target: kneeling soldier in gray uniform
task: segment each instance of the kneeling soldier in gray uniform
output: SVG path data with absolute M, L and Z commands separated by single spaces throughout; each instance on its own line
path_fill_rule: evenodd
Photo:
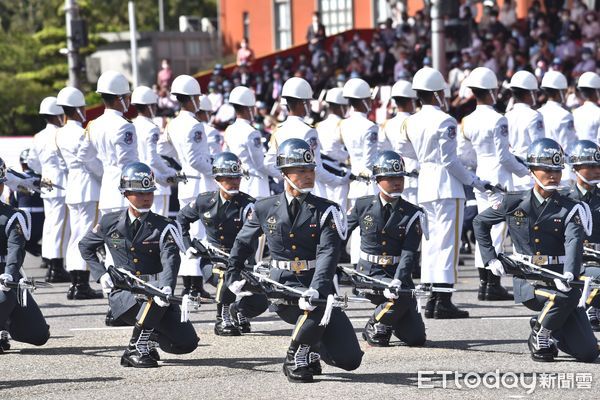
M 504 267 L 497 257 L 490 235 L 491 226 L 507 220 L 515 252 L 515 257 L 523 261 L 543 267 L 566 276 L 565 280 L 554 279 L 553 284 L 540 283 L 533 284 L 514 275 L 513 280 L 515 303 L 522 303 L 530 309 L 541 313 L 532 322 L 532 330 L 528 342 L 533 361 L 549 362 L 554 361 L 559 349 L 580 361 L 593 362 L 598 356 L 598 345 L 583 309 L 577 308 L 582 292 L 567 283 L 579 278 L 582 268 L 583 241 L 586 235 L 587 213 L 580 203 L 560 194 L 557 190 L 560 183 L 564 161 L 563 149 L 553 139 L 543 138 L 535 141 L 528 147 L 527 162 L 535 183 L 533 190 L 506 194 L 503 200 L 479 214 L 473 222 L 476 240 L 479 244 L 484 263 L 497 276 L 505 275 Z
M 16 341 L 32 344 L 38 346 L 44 345 L 50 337 L 49 328 L 39 308 L 30 293 L 26 294 L 26 304 L 19 298 L 20 294 L 17 289 L 8 287 L 8 282 L 19 282 L 23 277 L 20 271 L 25 255 L 25 248 L 26 242 L 29 238 L 29 227 L 26 221 L 26 216 L 24 212 L 5 203 L 0 200 L 0 353 L 10 349 L 10 343 L 8 339 L 8 333 Z M 3 192 L 7 169 L 4 162 L 0 157 L 0 194 Z
M 343 214 L 335 203 L 311 194 L 315 179 L 315 163 L 313 151 L 303 139 L 287 139 L 277 148 L 276 165 L 281 171 L 286 182 L 283 194 L 257 200 L 254 211 L 247 219 L 234 243 L 227 271 L 227 282 L 232 293 L 240 293 L 245 283 L 240 276 L 246 260 L 254 256 L 256 243 L 259 236 L 265 233 L 272 258 L 270 276 L 273 280 L 304 291 L 297 305 L 276 305 L 273 310 L 286 322 L 296 325 L 283 367 L 284 373 L 290 382 L 311 382 L 314 374 L 321 374 L 320 357 L 328 364 L 350 371 L 359 367 L 363 355 L 351 323 L 346 314 L 335 306 L 331 312 L 329 322 L 324 317 L 327 307 L 311 305 L 310 299 L 325 299 L 334 292 L 333 278 L 335 274 L 342 241 L 345 237 L 346 226 Z
M 205 228 L 209 245 L 223 252 L 229 253 L 237 235 L 253 207 L 255 199 L 247 194 L 239 191 L 242 174 L 241 162 L 237 156 L 230 152 L 223 152 L 216 155 L 212 163 L 212 174 L 219 187 L 219 191 L 202 193 L 195 200 L 179 211 L 177 219 L 182 228 L 184 244 L 188 249 L 185 254 L 191 257 L 197 257 L 195 250 L 192 246 L 189 230 L 191 223 L 200 220 Z M 224 278 L 225 270 L 218 268 L 204 258 L 201 262 L 204 280 L 216 286 L 217 314 L 214 330 L 215 334 L 222 336 L 238 336 L 242 333 L 248 333 L 252 330 L 248 319 L 260 315 L 268 308 L 268 301 L 265 295 L 257 294 L 244 297 L 236 303 L 236 297 L 224 284 Z
M 590 210 L 591 218 L 593 222 L 591 234 L 584 241 L 584 248 L 588 248 L 594 252 L 600 251 L 600 191 L 597 186 L 600 182 L 600 147 L 594 142 L 587 140 L 580 140 L 575 142 L 569 152 L 569 162 L 575 171 L 577 177 L 576 185 L 572 187 L 567 196 L 587 204 Z M 593 289 L 585 301 L 587 309 L 586 312 L 592 328 L 596 332 L 600 331 L 600 297 L 598 289 Z M 596 255 L 594 262 L 586 266 L 583 275 L 587 277 L 597 278 L 600 277 L 600 268 Z
M 420 218 L 423 214 L 420 208 L 404 200 L 400 196 L 404 188 L 404 178 L 406 174 L 403 158 L 393 151 L 385 151 L 380 153 L 372 167 L 374 177 L 380 190 L 379 194 L 359 198 L 352 209 L 348 211 L 348 233 L 360 226 L 361 242 L 360 259 L 356 270 L 372 277 L 391 282 L 392 287 L 415 288 L 411 276 L 411 271 L 418 262 L 418 251 L 422 234 Z M 400 297 L 386 289 L 382 296 L 369 297 L 377 306 L 374 313 L 367 323 L 362 337 L 372 346 L 388 346 L 392 332 L 401 340 L 409 346 L 422 346 L 426 339 L 424 323 L 417 309 L 417 301 L 412 297 Z
M 119 188 L 130 204 L 127 210 L 104 214 L 99 222 L 80 242 L 79 246 L 82 256 L 90 265 L 93 278 L 100 282 L 105 291 L 110 292 L 109 303 L 113 316 L 134 327 L 130 342 L 121 359 L 121 366 L 145 367 L 157 367 L 158 353 L 155 347 L 157 342 L 163 351 L 174 354 L 186 354 L 195 350 L 199 341 L 191 322 L 180 322 L 180 308 L 157 297 L 139 301 L 130 291 L 114 290 L 114 285 L 104 266 L 99 261 L 97 251 L 107 245 L 112 256 L 116 267 L 126 269 L 138 277 L 159 288 L 166 294 L 171 294 L 175 288 L 180 260 L 179 251 L 184 249 L 179 230 L 171 220 L 150 211 L 156 187 L 152 170 L 146 164 L 135 162 L 124 167 Z

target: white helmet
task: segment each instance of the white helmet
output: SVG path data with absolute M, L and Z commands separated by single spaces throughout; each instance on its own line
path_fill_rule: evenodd
M 41 101 L 39 109 L 39 114 L 46 115 L 60 115 L 64 114 L 63 109 L 57 105 L 57 97 L 46 97 Z
M 255 106 L 256 102 L 255 96 L 253 92 L 248 88 L 244 86 L 237 86 L 230 92 L 229 99 L 229 103 L 247 107 L 251 107 Z
M 465 85 L 470 88 L 487 89 L 489 90 L 498 88 L 498 83 L 496 75 L 492 70 L 486 67 L 477 67 L 471 71 L 465 80 Z
M 515 73 L 512 77 L 510 83 L 510 88 L 518 88 L 526 90 L 534 91 L 538 90 L 538 83 L 534 75 L 527 71 L 522 70 Z
M 412 86 L 413 90 L 420 90 L 434 92 L 441 91 L 445 89 L 446 83 L 441 73 L 437 70 L 430 67 L 424 67 L 419 70 L 415 74 L 413 79 Z
M 78 107 L 82 107 L 86 105 L 85 99 L 83 94 L 78 88 L 68 86 L 60 90 L 56 98 L 56 104 L 59 106 Z
M 568 87 L 567 79 L 561 72 L 552 70 L 545 73 L 540 86 L 543 88 L 547 88 L 561 90 L 566 90 Z
M 146 86 L 138 86 L 133 92 L 131 98 L 131 104 L 147 105 L 156 104 L 158 101 L 158 95 L 150 88 Z
M 288 97 L 292 98 L 308 100 L 312 99 L 313 95 L 312 89 L 310 85 L 307 81 L 302 78 L 296 77 L 292 77 L 285 82 L 283 86 L 282 91 L 281 97 Z
M 367 82 L 359 78 L 351 78 L 344 84 L 343 89 L 343 95 L 345 98 L 364 99 L 371 97 L 371 91 L 369 86 Z
M 118 96 L 124 95 L 130 93 L 130 89 L 128 80 L 122 73 L 110 70 L 103 73 L 99 78 L 97 84 L 97 93 L 117 95 Z
M 171 94 L 187 95 L 188 96 L 201 95 L 201 91 L 200 86 L 197 80 L 193 77 L 189 75 L 178 75 L 174 80 L 171 86 Z
M 210 100 L 207 95 L 202 95 L 200 98 L 200 102 L 199 111 L 213 112 L 212 111 L 212 104 Z
M 348 100 L 343 96 L 343 92 L 342 88 L 332 88 L 327 91 L 325 99 L 326 102 L 329 103 L 341 105 L 348 105 Z
M 415 99 L 417 97 L 415 92 L 412 88 L 411 82 L 404 80 L 399 80 L 392 86 L 391 93 L 391 98 L 398 97 L 411 98 Z
M 577 85 L 578 88 L 585 88 L 600 89 L 600 76 L 597 74 L 593 72 L 585 72 L 579 77 Z

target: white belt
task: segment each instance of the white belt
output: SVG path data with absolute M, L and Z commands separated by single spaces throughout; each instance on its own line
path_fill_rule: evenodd
M 271 260 L 271 266 L 275 268 L 288 270 L 296 272 L 299 272 L 316 268 L 316 260 L 305 260 L 287 261 Z
M 377 264 L 382 265 L 391 265 L 396 264 L 400 262 L 400 256 L 375 255 L 368 254 L 360 250 L 360 258 L 366 261 Z
M 566 256 L 560 256 L 538 255 L 524 255 L 517 253 L 513 255 L 522 260 L 539 266 L 543 265 L 564 264 L 565 260 L 566 260 Z
M 26 211 L 30 213 L 39 213 L 44 212 L 44 208 L 42 207 L 19 207 L 20 210 Z

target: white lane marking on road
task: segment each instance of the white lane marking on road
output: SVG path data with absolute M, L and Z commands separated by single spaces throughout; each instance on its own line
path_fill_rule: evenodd
M 528 320 L 532 317 L 528 316 L 516 316 L 514 317 L 472 317 L 472 319 L 491 320 Z
M 133 327 L 129 326 L 125 326 L 121 327 L 106 327 L 86 328 L 71 328 L 70 331 L 97 331 L 118 330 L 129 330 Z

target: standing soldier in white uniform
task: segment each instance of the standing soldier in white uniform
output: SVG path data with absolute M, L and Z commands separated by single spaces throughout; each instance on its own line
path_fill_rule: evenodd
M 321 146 L 321 158 L 324 166 L 328 165 L 334 169 L 340 170 L 340 167 L 345 167 L 348 161 L 349 156 L 341 136 L 340 125 L 344 118 L 348 107 L 348 100 L 343 97 L 342 88 L 332 88 L 327 91 L 325 99 L 328 105 L 328 116 L 316 126 L 316 128 Z M 337 201 L 342 201 L 347 198 L 349 187 L 345 185 L 324 185 L 324 192 L 323 197 Z M 340 204 L 345 210 L 346 204 Z
M 42 257 L 49 259 L 49 267 L 46 276 L 46 282 L 70 282 L 69 274 L 64 270 L 64 259 L 69 239 L 69 218 L 65 201 L 66 192 L 55 187 L 52 191 L 43 191 L 41 195 L 43 200 L 45 217 L 42 240 Z M 47 123 L 45 128 L 34 136 L 33 145 L 29 153 L 27 164 L 35 171 L 41 174 L 43 179 L 47 179 L 56 184 L 66 188 L 67 173 L 65 164 L 58 154 L 55 139 L 57 130 L 63 125 L 64 112 L 62 108 L 57 105 L 55 97 L 46 97 L 40 104 L 39 114 L 45 119 Z
M 369 177 L 371 174 L 370 169 L 378 153 L 378 126 L 366 117 L 371 108 L 371 92 L 368 83 L 358 78 L 352 78 L 346 82 L 343 88 L 343 95 L 348 101 L 351 108 L 351 113 L 340 125 L 341 137 L 348 151 L 351 165 L 351 173 L 357 176 Z M 375 194 L 375 184 L 358 181 L 352 181 L 349 186 L 347 210 L 351 208 L 359 197 Z M 350 240 L 351 246 L 351 260 L 353 264 L 358 263 L 360 256 L 360 233 L 356 230 L 352 235 Z
M 248 172 L 248 179 L 242 179 L 240 186 L 240 191 L 248 194 L 257 199 L 270 196 L 268 176 L 280 176 L 279 171 L 274 168 L 269 168 L 265 163 L 265 154 L 262 142 L 262 134 L 252 126 L 252 121 L 254 116 L 255 96 L 253 92 L 248 88 L 244 86 L 238 86 L 231 91 L 229 98 L 229 103 L 234 107 L 236 114 L 236 118 L 235 122 L 226 128 L 224 135 L 224 142 L 228 150 L 238 156 L 244 169 Z
M 101 215 L 115 211 L 122 210 L 128 207 L 125 197 L 120 195 L 118 188 L 120 184 L 121 172 L 127 164 L 138 161 L 137 137 L 134 125 L 122 115 L 129 109 L 130 91 L 129 83 L 123 74 L 113 71 L 106 71 L 100 77 L 97 84 L 97 92 L 101 95 L 105 108 L 104 113 L 96 119 L 88 124 L 83 140 L 78 152 L 78 157 L 81 162 L 86 163 L 93 161 L 96 157 L 102 162 L 104 169 L 100 190 L 99 207 Z
M 406 136 L 401 135 L 401 128 L 407 118 L 416 111 L 416 103 L 415 105 L 416 94 L 410 82 L 403 80 L 399 80 L 392 86 L 391 95 L 396 107 L 396 113 L 394 117 L 386 121 L 382 127 L 380 133 L 385 139 L 383 141 L 389 143 L 391 149 L 401 155 L 405 163 L 406 172 L 418 171 L 419 167 L 417 159 L 407 156 L 405 146 L 412 146 L 402 139 Z M 405 184 L 402 196 L 404 199 L 413 204 L 417 204 L 417 184 L 418 178 L 414 177 L 405 177 Z M 408 152 L 410 155 L 410 148 Z
M 505 114 L 508 121 L 508 138 L 513 154 L 525 160 L 529 145 L 537 139 L 545 137 L 545 132 L 543 118 L 541 114 L 532 108 L 536 103 L 536 92 L 538 89 L 537 81 L 534 75 L 527 71 L 519 71 L 511 77 L 510 85 L 511 91 L 515 102 L 513 108 Z M 513 187 L 509 187 L 510 190 L 528 190 L 531 186 L 531 177 L 527 175 L 521 178 L 514 176 L 513 183 Z
M 179 114 L 166 126 L 167 142 L 164 147 L 169 150 L 167 144 L 175 151 L 182 168 L 181 172 L 190 177 L 187 182 L 179 182 L 178 195 L 181 209 L 196 199 L 199 194 L 216 190 L 216 186 L 212 177 L 212 167 L 208 142 L 202 122 L 197 119 L 196 114 L 200 108 L 201 89 L 197 80 L 190 75 L 180 75 L 172 82 L 171 93 L 175 95 L 181 107 Z M 198 291 L 203 297 L 207 295 L 203 288 L 202 271 L 200 265 L 200 259 L 193 254 L 187 252 L 182 258 L 179 275 L 184 277 L 184 289 Z M 190 227 L 190 237 L 202 240 L 205 236 L 205 231 L 200 222 L 196 221 Z
M 528 175 L 529 171 L 526 166 L 518 162 L 516 158 L 510 153 L 508 141 L 508 120 L 493 108 L 496 103 L 498 83 L 495 73 L 490 69 L 483 67 L 474 69 L 466 79 L 465 85 L 471 89 L 477 101 L 477 106 L 474 112 L 463 118 L 461 126 L 461 133 L 464 139 L 459 150 L 460 154 L 469 154 L 472 150 L 476 155 L 476 161 L 477 165 L 476 174 L 483 179 L 505 187 L 512 187 L 512 174 L 521 177 Z M 475 265 L 478 269 L 480 280 L 478 299 L 490 301 L 514 299 L 500 283 L 500 277 L 485 269 L 478 246 L 475 248 Z M 502 200 L 502 194 L 475 191 L 478 212 L 481 212 Z M 498 252 L 502 252 L 502 248 L 507 232 L 506 223 L 494 225 L 491 232 L 493 243 Z
M 598 137 L 598 132 L 600 129 L 600 107 L 597 106 L 600 99 L 600 76 L 593 72 L 586 72 L 578 78 L 577 87 L 580 95 L 584 102 L 581 106 L 573 110 L 574 123 L 577 136 L 579 140 L 590 140 L 597 143 Z
M 154 123 L 155 111 L 157 107 L 158 97 L 154 91 L 147 86 L 141 86 L 133 90 L 131 101 L 135 108 L 138 114 L 133 123 L 136 130 L 138 146 L 139 161 L 149 166 L 153 171 L 156 182 L 156 190 L 154 193 L 154 201 L 151 208 L 153 213 L 163 216 L 168 217 L 169 207 L 169 200 L 171 193 L 171 188 L 170 184 L 174 179 L 177 174 L 176 170 L 168 165 L 164 159 L 158 154 L 157 147 L 160 137 L 160 128 Z
M 197 120 L 201 121 L 207 138 L 210 155 L 215 156 L 223 151 L 223 137 L 220 131 L 211 125 L 210 122 L 213 106 L 207 94 L 200 97 L 200 104 L 199 109 L 196 113 Z
M 568 87 L 567 79 L 561 72 L 552 70 L 547 72 L 544 76 L 541 83 L 541 87 L 548 98 L 547 102 L 537 110 L 542 114 L 545 128 L 546 137 L 551 138 L 561 145 L 564 150 L 569 149 L 577 139 L 575 131 L 573 115 L 564 107 L 565 101 L 565 94 Z
M 466 169 L 457 156 L 457 124 L 455 119 L 441 110 L 444 100 L 444 92 L 445 82 L 440 72 L 425 66 L 415 74 L 412 87 L 416 92 L 422 106 L 420 111 L 407 118 L 401 131 L 406 141 L 411 143 L 420 166 L 418 182 L 418 200 L 429 222 L 429 238 L 422 242 L 422 267 L 421 278 L 423 283 L 430 283 L 437 287 L 452 287 L 456 280 L 465 195 L 463 185 L 470 185 L 483 192 L 489 182 L 483 181 Z M 457 308 L 451 301 L 451 293 L 432 293 L 427 303 L 425 313 L 425 318 L 447 319 L 468 317 L 468 312 Z
M 313 97 L 313 93 L 312 89 L 307 81 L 298 77 L 292 77 L 284 83 L 281 96 L 285 100 L 289 113 L 285 121 L 279 125 L 272 135 L 265 162 L 271 171 L 275 167 L 277 150 L 280 144 L 289 139 L 294 138 L 302 139 L 308 143 L 315 155 L 316 166 L 315 171 L 316 180 L 315 189 L 315 195 L 323 197 L 325 195 L 322 188 L 326 185 L 343 185 L 348 183 L 350 174 L 349 170 L 345 176 L 337 176 L 324 169 L 320 153 L 321 146 L 318 137 L 317 131 L 310 125 L 304 122 L 304 118 L 310 114 L 309 103 Z
M 84 135 L 84 129 L 82 125 L 86 120 L 85 113 L 85 100 L 82 92 L 75 87 L 65 87 L 57 94 L 57 104 L 62 107 L 66 116 L 66 124 L 57 131 L 55 144 L 58 154 L 66 166 L 68 175 L 67 180 L 65 201 L 68 209 L 71 232 L 66 253 L 66 266 L 71 278 L 71 286 L 67 293 L 67 299 L 97 299 L 103 297 L 102 293 L 92 289 L 89 284 L 90 272 L 89 267 L 81 256 L 78 246 L 80 240 L 96 225 L 98 218 L 98 204 L 103 167 L 101 162 L 96 158 L 87 163 L 81 163 L 77 158 L 78 150 Z

